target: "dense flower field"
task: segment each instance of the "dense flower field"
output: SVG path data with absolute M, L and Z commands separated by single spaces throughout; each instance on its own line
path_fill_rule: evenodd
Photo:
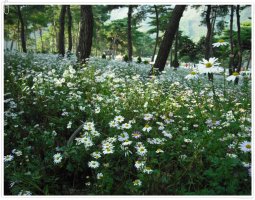
M 213 83 L 205 75 L 186 69 L 180 68 L 176 71 L 168 67 L 160 76 L 148 76 L 150 69 L 149 65 L 91 58 L 86 66 L 77 65 L 74 58 L 58 59 L 56 55 L 44 54 L 26 54 L 5 52 L 4 99 L 5 112 L 4 123 L 5 131 L 4 136 L 5 150 L 4 154 L 5 193 L 16 195 L 105 194 L 140 194 L 199 195 L 251 195 L 251 81 L 245 77 L 240 80 L 238 85 L 225 81 L 222 72 L 215 74 Z M 203 63 L 209 68 L 209 64 L 204 59 Z

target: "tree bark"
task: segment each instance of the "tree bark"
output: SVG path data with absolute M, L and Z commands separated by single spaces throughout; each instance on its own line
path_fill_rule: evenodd
M 17 8 L 18 18 L 19 18 L 21 30 L 20 35 L 22 45 L 22 49 L 25 54 L 27 52 L 26 45 L 25 30 L 24 22 L 23 19 L 20 7 L 22 6 L 18 5 Z
M 176 5 L 172 13 L 172 17 L 170 19 L 162 41 L 159 49 L 158 54 L 154 67 L 158 69 L 159 71 L 163 71 L 164 70 L 168 55 L 169 55 L 170 49 L 171 49 L 175 34 L 178 29 L 180 20 L 184 11 L 186 7 L 186 5 Z
M 156 22 L 156 39 L 153 55 L 151 60 L 153 63 L 154 59 L 155 56 L 158 43 L 159 29 L 159 20 L 157 7 L 158 6 L 154 5 L 155 12 Z
M 209 60 L 210 56 L 211 56 L 211 50 L 210 43 L 211 39 L 212 27 L 210 18 L 211 14 L 211 5 L 209 5 L 207 6 L 206 19 L 207 33 L 205 41 L 205 59 L 208 60 Z
M 132 26 L 131 22 L 132 18 L 132 5 L 129 5 L 128 10 L 128 59 L 130 63 L 132 60 L 132 29 L 131 31 Z
M 233 36 L 233 19 L 234 11 L 234 7 L 232 4 L 231 8 L 230 19 L 230 52 L 229 67 L 229 75 L 232 75 L 233 71 L 233 65 L 234 51 Z
M 68 4 L 67 9 L 68 25 L 68 51 L 71 52 L 72 50 L 72 17 L 70 8 L 70 4 L 69 6 Z
M 236 10 L 237 24 L 237 28 L 238 44 L 238 57 L 237 72 L 240 72 L 242 63 L 242 50 L 241 37 L 241 33 L 240 29 L 241 31 L 240 22 L 240 5 L 237 5 Z
M 178 66 L 179 66 L 178 57 L 178 28 L 175 35 L 175 48 L 174 61 L 173 65 L 175 70 L 177 70 Z
M 59 36 L 58 40 L 59 38 L 58 45 L 58 53 L 64 57 L 65 53 L 65 38 L 64 34 L 65 30 L 64 31 L 65 27 L 65 17 L 66 9 L 66 5 L 62 5 L 59 19 L 60 28 L 59 29 Z
M 78 61 L 82 63 L 85 63 L 87 57 L 88 59 L 91 53 L 92 42 L 93 32 L 93 17 L 92 6 L 90 5 L 81 5 L 81 21 L 79 38 L 79 42 L 76 53 Z
M 42 28 L 40 26 L 39 30 L 41 42 L 41 51 L 43 54 L 44 50 L 44 45 L 42 35 Z

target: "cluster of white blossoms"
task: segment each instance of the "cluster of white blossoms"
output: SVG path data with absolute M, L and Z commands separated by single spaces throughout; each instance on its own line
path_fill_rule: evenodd
M 95 130 L 95 127 L 93 122 L 86 122 L 83 127 L 84 133 L 81 137 L 75 139 L 77 145 L 84 144 L 85 148 L 87 149 L 95 144 L 93 142 L 92 140 L 93 138 L 101 136 L 99 132 Z
M 144 145 L 140 142 L 138 142 L 135 147 L 137 151 L 136 153 L 141 156 L 145 156 L 147 154 L 147 150 Z
M 111 137 L 107 138 L 108 139 L 102 141 L 102 146 L 103 154 L 110 154 L 114 153 L 114 147 L 113 143 L 116 142 L 116 138 L 114 137 Z

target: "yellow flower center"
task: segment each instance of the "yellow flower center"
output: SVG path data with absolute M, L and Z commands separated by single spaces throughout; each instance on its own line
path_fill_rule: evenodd
M 251 149 L 251 145 L 249 144 L 247 144 L 246 147 L 247 149 Z
M 196 75 L 196 72 L 193 71 L 189 74 L 193 75 Z
M 208 68 L 212 67 L 212 63 L 209 62 L 205 64 L 206 68 Z
M 217 42 L 221 43 L 226 42 L 222 39 L 221 39 Z
M 233 72 L 232 75 L 237 76 L 240 74 L 237 72 Z
M 144 126 L 147 128 L 151 127 L 147 124 Z

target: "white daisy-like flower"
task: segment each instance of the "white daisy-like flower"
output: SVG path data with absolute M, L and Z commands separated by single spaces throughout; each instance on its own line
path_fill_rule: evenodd
M 216 47 L 225 46 L 229 44 L 230 43 L 223 41 L 225 40 L 221 39 L 217 42 L 212 44 L 214 46 L 212 47 Z
M 129 123 L 125 123 L 123 124 L 122 125 L 122 129 L 130 129 L 131 128 L 131 124 Z
M 163 135 L 166 137 L 170 138 L 171 139 L 172 138 L 172 134 L 165 131 L 162 131 Z
M 198 74 L 194 71 L 190 72 L 186 77 L 185 75 L 185 79 L 189 80 L 198 79 L 199 78 Z
M 96 159 L 99 159 L 101 157 L 101 153 L 97 151 L 92 153 L 91 152 L 91 156 Z
M 53 157 L 55 165 L 56 164 L 60 163 L 63 157 L 62 156 L 60 153 L 55 154 Z
M 97 107 L 95 110 L 95 114 L 101 113 L 100 112 L 100 107 Z
M 147 174 L 150 174 L 154 171 L 149 167 L 145 167 L 143 170 L 143 172 Z
M 251 142 L 245 141 L 243 142 L 239 145 L 239 148 L 244 152 L 251 152 Z
M 101 164 L 97 161 L 91 161 L 87 163 L 89 164 L 87 165 L 91 168 L 95 168 L 94 169 L 99 167 L 100 165 Z
M 221 67 L 219 67 L 219 64 L 221 64 L 217 62 L 218 58 L 212 57 L 214 58 L 209 58 L 209 60 L 203 59 L 203 60 L 198 66 L 198 71 L 201 73 L 219 73 L 225 70 Z
M 122 116 L 117 116 L 113 119 L 117 122 L 120 123 L 124 121 L 124 117 Z
M 143 129 L 141 129 L 145 132 L 146 130 L 146 132 L 150 132 L 152 130 L 152 126 L 151 128 L 147 123 Z
M 142 156 L 146 155 L 147 151 L 147 150 L 144 146 L 140 146 L 136 148 L 137 150 L 137 154 L 141 156 Z
M 101 179 L 103 176 L 103 174 L 102 173 L 98 173 L 97 175 L 97 179 Z
M 156 151 L 157 155 L 158 153 L 162 153 L 165 152 L 161 149 L 157 149 Z
M 153 117 L 153 115 L 149 113 L 148 113 L 144 115 L 144 120 L 148 120 L 147 121 L 152 119 Z
M 118 123 L 117 122 L 113 120 L 114 121 L 110 121 L 109 124 L 110 127 L 117 127 L 118 125 Z
M 118 140 L 121 141 L 121 142 L 129 139 L 129 136 L 127 132 L 125 132 L 121 133 L 118 137 Z
M 136 161 L 135 163 L 135 167 L 139 170 L 143 169 L 145 165 L 146 162 L 144 161 Z
M 142 182 L 138 179 L 134 181 L 133 182 L 134 186 L 141 186 L 142 184 Z
M 238 72 L 233 72 L 232 75 L 227 77 L 226 80 L 229 81 L 235 81 L 237 77 L 238 78 L 241 77 Z
M 12 155 L 8 155 L 4 156 L 4 162 L 9 162 L 13 160 L 14 158 L 14 156 Z

